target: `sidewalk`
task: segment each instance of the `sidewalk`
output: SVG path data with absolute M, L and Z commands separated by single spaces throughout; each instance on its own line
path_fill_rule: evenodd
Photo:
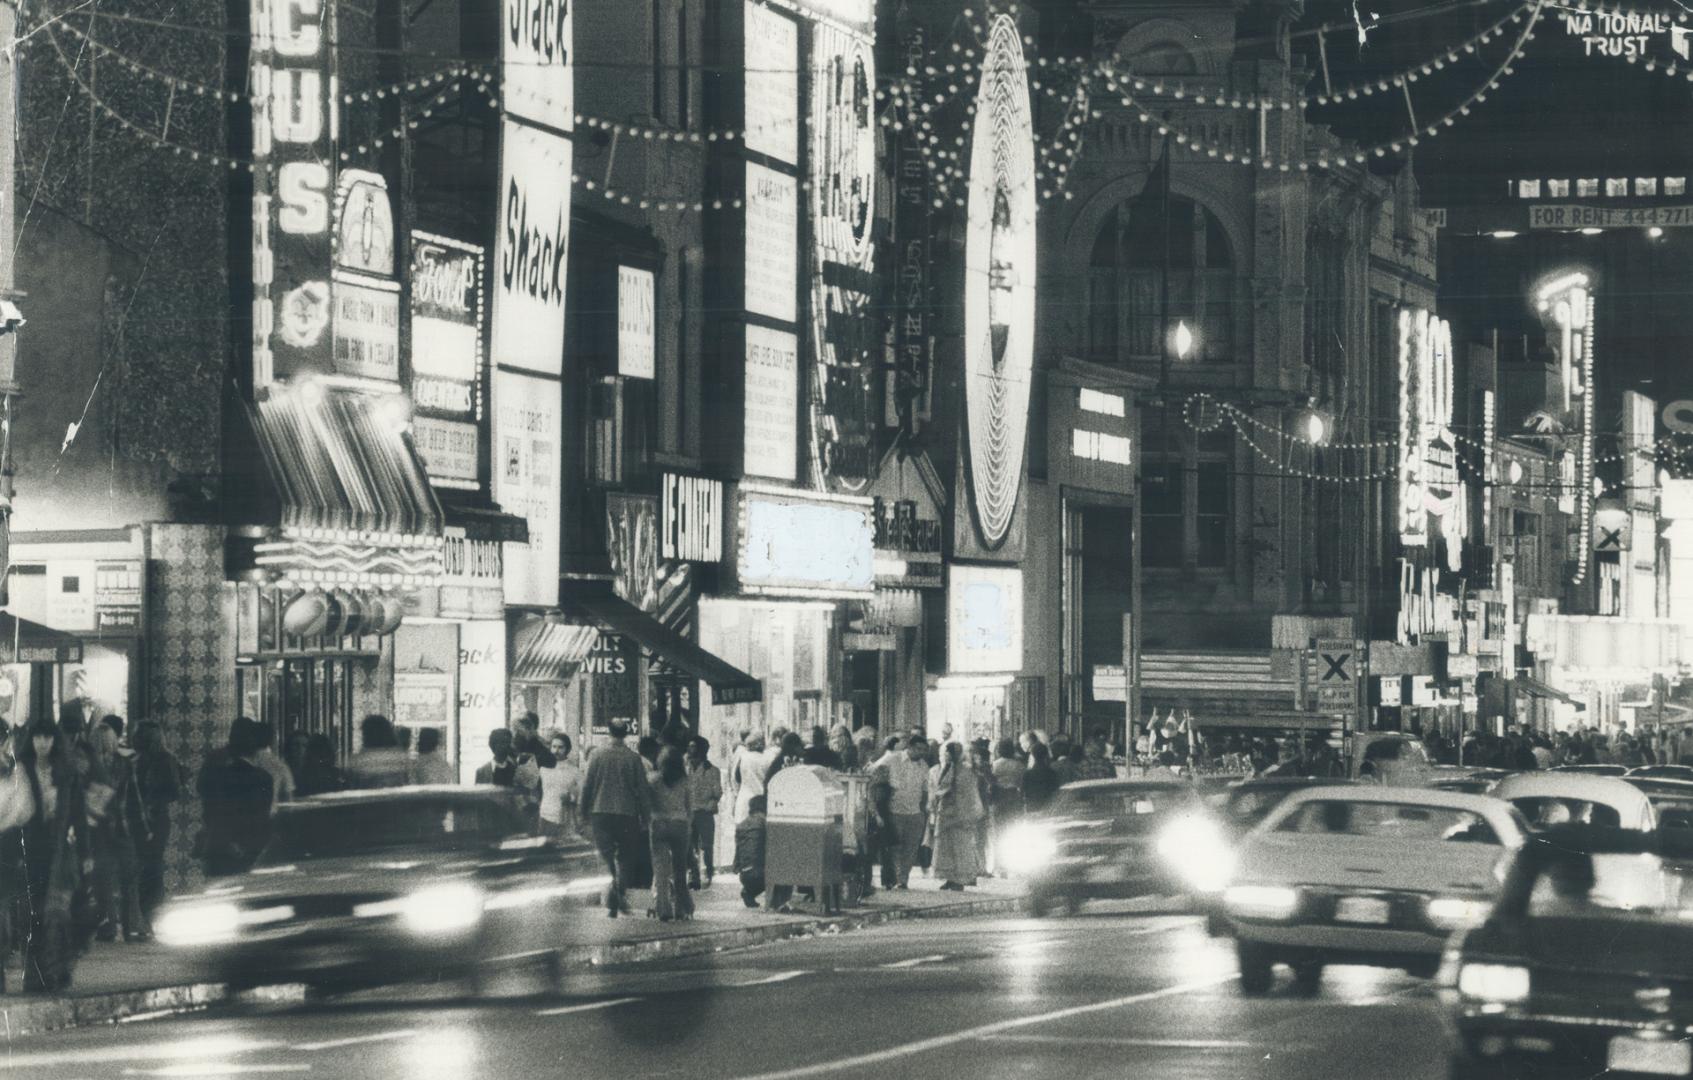
M 725 875 L 708 890 L 695 892 L 696 916 L 692 921 L 667 923 L 641 917 L 651 892 L 631 892 L 636 917 L 608 920 L 601 909 L 584 905 L 581 919 L 572 921 L 570 934 L 557 947 L 563 969 L 643 962 L 742 948 L 808 935 L 849 931 L 900 919 L 1008 914 L 1021 909 L 1024 897 L 1019 883 L 985 878 L 980 886 L 962 894 L 939 891 L 937 882 L 914 877 L 910 892 L 877 892 L 858 907 L 827 917 L 804 908 L 793 914 L 773 914 L 743 906 L 735 877 Z M 74 989 L 60 998 L 21 995 L 22 973 L 14 956 L 6 971 L 9 992 L 0 996 L 0 1035 L 10 1037 L 163 1013 L 181 1012 L 235 1000 L 238 996 L 223 984 L 201 981 L 194 967 L 179 954 L 160 944 L 95 943 L 76 968 Z M 281 1001 L 302 999 L 304 987 L 281 986 L 240 994 L 240 1000 Z

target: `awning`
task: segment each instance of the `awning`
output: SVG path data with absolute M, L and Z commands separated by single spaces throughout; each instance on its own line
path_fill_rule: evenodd
M 464 530 L 465 538 L 469 540 L 506 542 L 526 544 L 529 539 L 527 518 L 496 509 L 451 502 L 442 502 L 446 526 Z
M 615 594 L 608 583 L 564 581 L 562 585 L 560 605 L 563 611 L 634 639 L 650 654 L 708 684 L 712 691 L 711 703 L 715 705 L 739 704 L 762 701 L 762 686 L 760 682 L 692 642 Z
M 1557 701 L 1574 707 L 1579 711 L 1585 711 L 1587 707 L 1585 703 L 1558 689 L 1532 677 L 1518 674 L 1513 681 L 1518 689 L 1538 698 Z
M 1141 657 L 1141 688 L 1143 701 L 1184 698 L 1265 699 L 1292 702 L 1297 688 L 1295 679 L 1277 677 L 1269 652 L 1218 652 L 1199 653 L 1147 651 Z
M 0 612 L 0 663 L 80 663 L 83 659 L 83 643 L 78 637 L 5 612 Z
M 283 527 L 328 529 L 406 537 L 441 537 L 444 514 L 409 437 L 387 412 L 404 402 L 399 398 L 308 384 L 273 388 L 254 405 L 252 413 L 260 457 L 280 503 L 280 523 Z
M 514 682 L 560 684 L 569 682 L 594 645 L 599 631 L 594 627 L 562 624 L 537 615 L 527 615 L 519 623 L 514 640 L 510 679 Z

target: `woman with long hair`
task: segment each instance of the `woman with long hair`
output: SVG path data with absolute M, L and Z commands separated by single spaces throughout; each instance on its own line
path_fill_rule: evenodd
M 650 842 L 656 915 L 662 921 L 692 918 L 694 905 L 687 884 L 687 874 L 691 844 L 692 802 L 684 753 L 675 747 L 666 745 L 658 755 L 657 768 L 647 775 L 651 795 Z
M 961 745 L 953 741 L 946 746 L 935 789 L 933 875 L 943 881 L 941 888 L 948 891 L 960 891 L 975 884 L 982 871 L 977 844 L 977 825 L 984 813 L 977 776 Z
M 1045 743 L 1035 740 L 1031 746 L 1029 763 L 1024 775 L 1023 790 L 1024 809 L 1029 812 L 1038 812 L 1048 805 L 1059 787 L 1059 777 L 1050 762 L 1050 752 Z
M 53 720 L 43 715 L 32 720 L 16 749 L 18 764 L 25 771 L 35 807 L 22 836 L 26 904 L 28 916 L 25 945 L 25 992 L 59 992 L 70 987 L 77 950 L 73 937 L 72 903 L 83 883 L 83 866 L 89 855 L 83 776 L 72 760 L 72 748 Z

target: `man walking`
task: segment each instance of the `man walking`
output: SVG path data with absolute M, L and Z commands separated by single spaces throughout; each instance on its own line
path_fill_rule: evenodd
M 926 761 L 928 746 L 922 735 L 913 735 L 907 742 L 903 753 L 890 753 L 876 766 L 890 790 L 889 808 L 894 834 L 897 889 L 907 889 L 912 868 L 916 860 L 924 832 L 929 806 L 929 770 Z
M 644 836 L 641 822 L 648 809 L 647 767 L 639 756 L 625 745 L 629 725 L 623 720 L 611 720 L 608 727 L 611 742 L 598 748 L 589 758 L 581 789 L 580 806 L 589 822 L 594 843 L 613 880 L 605 896 L 609 918 L 631 912 L 625 894 L 625 883 L 633 876 Z
M 702 736 L 695 736 L 690 740 L 687 750 L 686 765 L 692 811 L 691 832 L 692 857 L 690 871 L 690 883 L 693 888 L 709 888 L 713 880 L 716 836 L 716 817 L 723 795 L 720 770 L 709 761 L 710 742 Z M 703 884 L 701 866 L 703 862 Z

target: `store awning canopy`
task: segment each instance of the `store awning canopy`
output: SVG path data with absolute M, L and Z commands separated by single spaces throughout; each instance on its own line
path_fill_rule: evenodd
M 1585 703 L 1559 689 L 1530 676 L 1518 675 L 1514 681 L 1519 690 L 1543 699 L 1558 701 L 1571 706 L 1580 711 L 1585 711 L 1587 707 Z
M 274 496 L 275 523 L 288 528 L 326 529 L 402 537 L 441 537 L 444 513 L 404 426 L 404 399 L 397 395 L 378 395 L 308 383 L 269 388 L 249 410 L 263 474 Z
M 711 687 L 713 705 L 741 704 L 762 701 L 761 682 L 699 646 L 615 594 L 609 583 L 565 581 L 561 590 L 561 607 L 565 613 L 594 623 L 634 639 L 650 654 L 706 683 Z
M 538 615 L 527 615 L 519 623 L 514 637 L 510 679 L 515 682 L 538 684 L 561 684 L 569 682 L 594 646 L 598 631 L 593 626 L 565 625 Z
M 83 643 L 75 636 L 5 612 L 0 612 L 0 663 L 80 663 L 83 659 Z
M 493 541 L 525 544 L 529 541 L 528 522 L 524 517 L 488 507 L 455 502 L 442 502 L 446 526 L 463 529 L 466 539 L 478 541 Z

